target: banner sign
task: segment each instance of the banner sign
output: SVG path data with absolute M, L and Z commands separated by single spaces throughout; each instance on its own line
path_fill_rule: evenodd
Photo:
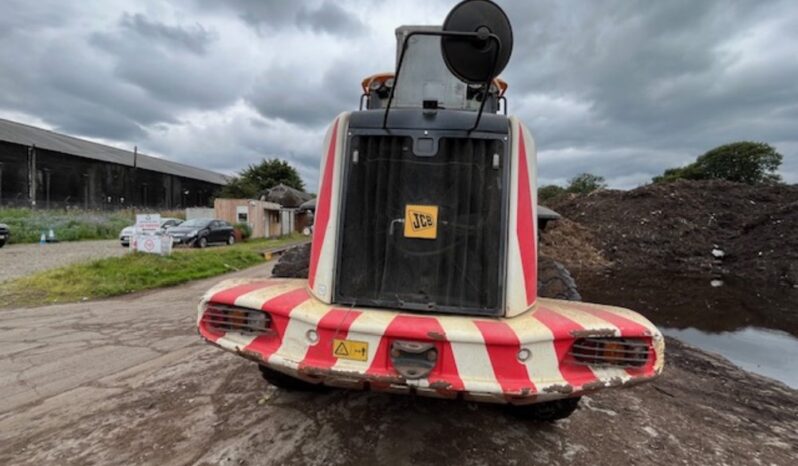
M 172 251 L 172 238 L 166 235 L 136 234 L 130 238 L 130 251 L 153 254 L 164 255 L 170 255 Z
M 156 233 L 160 228 L 161 222 L 161 218 L 160 214 L 136 214 L 136 223 L 135 227 L 137 232 L 148 233 L 146 232 Z

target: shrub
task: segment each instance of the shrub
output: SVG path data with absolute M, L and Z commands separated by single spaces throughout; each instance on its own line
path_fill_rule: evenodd
M 245 240 L 250 238 L 252 234 L 252 228 L 246 223 L 238 223 L 233 226 L 239 232 L 241 239 Z
M 566 189 L 567 192 L 579 194 L 587 194 L 597 190 L 606 188 L 605 178 L 588 173 L 583 173 L 570 179 L 568 187 Z
M 538 188 L 538 203 L 545 203 L 567 192 L 563 187 L 556 185 L 547 185 Z

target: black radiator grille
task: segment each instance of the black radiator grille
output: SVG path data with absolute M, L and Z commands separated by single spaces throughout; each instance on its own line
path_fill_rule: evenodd
M 414 156 L 412 138 L 397 136 L 353 136 L 349 148 L 341 240 L 341 252 L 336 284 L 336 301 L 342 303 L 449 312 L 497 314 L 501 305 L 502 233 L 504 145 L 500 139 L 441 138 L 435 156 Z M 407 204 L 438 206 L 437 239 L 405 238 L 403 221 Z M 356 163 L 350 154 L 357 150 Z

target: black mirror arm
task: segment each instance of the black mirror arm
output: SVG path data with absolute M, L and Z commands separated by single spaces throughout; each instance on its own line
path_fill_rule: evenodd
M 501 50 L 501 40 L 496 34 L 492 33 L 487 34 L 483 31 L 477 32 L 437 31 L 412 31 L 404 37 L 399 58 L 394 75 L 394 82 L 390 92 L 384 115 L 382 128 L 386 131 L 389 113 L 399 79 L 401 68 L 407 48 L 409 40 L 412 36 L 419 35 L 431 36 L 466 37 L 482 40 L 490 39 L 495 41 L 497 45 L 490 74 L 484 85 L 485 88 L 481 105 L 474 126 L 468 130 L 469 133 L 478 127 L 487 97 L 490 84 L 494 78 L 493 74 L 498 60 L 499 51 Z

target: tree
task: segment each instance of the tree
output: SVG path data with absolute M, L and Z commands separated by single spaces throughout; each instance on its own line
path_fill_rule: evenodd
M 781 164 L 783 157 L 771 146 L 765 143 L 746 141 L 742 141 L 719 146 L 698 157 L 694 163 L 681 167 L 666 170 L 663 175 L 652 178 L 655 183 L 674 181 L 680 179 L 696 180 L 701 179 L 719 179 L 750 184 L 774 183 L 780 181 L 779 175 L 775 173 Z
M 235 198 L 258 198 L 264 191 L 281 183 L 304 192 L 304 184 L 296 169 L 285 161 L 278 159 L 264 160 L 258 164 L 253 164 L 241 171 L 239 175 L 221 190 L 220 197 Z
M 711 150 L 698 158 L 695 163 L 699 171 L 703 172 L 708 179 L 722 179 L 750 184 L 758 184 L 768 182 L 778 181 L 780 178 L 775 172 L 781 164 L 783 157 L 770 144 L 747 141 L 723 145 Z
M 655 176 L 652 180 L 654 183 L 669 182 L 675 181 L 680 179 L 695 180 L 706 179 L 705 174 L 694 164 L 690 164 L 686 166 L 668 169 L 664 171 L 663 175 Z
M 538 188 L 538 203 L 544 203 L 566 192 L 565 188 L 557 185 L 547 185 Z
M 587 173 L 583 173 L 570 179 L 568 187 L 566 189 L 567 192 L 581 194 L 586 194 L 601 189 L 605 189 L 607 186 L 603 177 Z

